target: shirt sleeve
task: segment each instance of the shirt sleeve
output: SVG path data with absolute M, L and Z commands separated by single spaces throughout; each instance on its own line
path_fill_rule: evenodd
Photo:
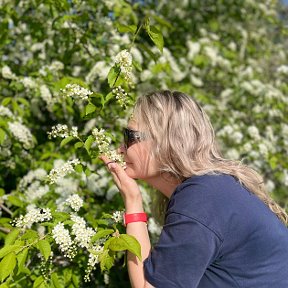
M 144 262 L 144 271 L 146 280 L 152 285 L 156 287 L 175 288 L 187 287 L 192 288 L 197 287 L 206 269 L 213 261 L 216 257 L 222 242 L 216 234 L 207 227 L 196 220 L 186 216 L 176 213 L 171 213 L 167 215 L 165 224 L 157 244 L 151 252 L 149 256 Z

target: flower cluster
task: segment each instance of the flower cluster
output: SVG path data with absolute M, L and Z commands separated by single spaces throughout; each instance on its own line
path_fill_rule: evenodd
M 9 129 L 14 137 L 20 141 L 25 149 L 30 149 L 34 147 L 33 137 L 29 129 L 25 126 L 19 122 L 15 121 L 16 122 L 9 122 L 8 125 Z
M 2 73 L 2 77 L 6 79 L 15 79 L 17 78 L 15 74 L 11 71 L 10 67 L 6 65 L 7 66 L 2 67 L 1 71 Z
M 78 127 L 74 126 L 72 127 L 70 131 L 69 130 L 68 126 L 65 124 L 57 124 L 57 125 L 52 127 L 52 131 L 47 133 L 49 139 L 58 137 L 65 138 L 70 137 L 68 136 L 76 137 L 74 138 L 78 137 Z
M 71 215 L 71 219 L 74 223 L 72 226 L 72 234 L 75 235 L 75 239 L 74 240 L 81 248 L 85 248 L 89 249 L 91 245 L 90 246 L 91 237 L 93 237 L 96 233 L 96 231 L 90 227 L 86 227 L 86 222 L 82 217 L 75 215 Z
M 75 99 L 83 100 L 87 100 L 92 93 L 93 95 L 93 92 L 85 88 L 84 88 L 77 84 L 67 84 L 65 88 L 60 90 L 64 98 L 69 98 L 71 97 Z
M 133 76 L 132 73 L 132 57 L 131 53 L 126 50 L 123 50 L 117 54 L 115 58 L 115 63 L 120 66 L 121 72 L 128 83 L 131 83 L 132 81 Z
M 43 169 L 41 168 L 37 168 L 39 169 L 29 171 L 20 181 L 19 184 L 19 189 L 20 191 L 24 191 L 30 183 L 32 183 L 35 179 L 38 180 L 42 180 L 47 176 L 47 172 Z
M 117 101 L 119 102 L 120 106 L 125 108 L 127 104 L 128 96 L 128 95 L 125 91 L 121 86 L 117 86 L 119 87 L 115 87 L 112 91 L 112 92 L 116 97 Z
M 106 155 L 109 158 L 114 161 L 116 161 L 122 163 L 123 163 L 123 159 L 122 159 L 121 155 L 117 154 L 116 151 L 111 151 L 109 148 L 110 142 L 111 144 L 111 139 L 105 134 L 105 130 L 103 129 L 94 128 L 92 131 L 92 135 L 93 135 L 95 139 L 95 143 L 97 144 L 100 154 Z
M 48 221 L 52 219 L 52 217 L 50 209 L 48 208 L 41 209 L 37 208 L 31 208 L 25 216 L 22 215 L 12 223 L 19 228 L 25 228 L 23 229 L 30 228 L 35 223 L 43 222 L 44 221 Z
M 96 269 L 95 265 L 99 263 L 99 255 L 103 252 L 104 248 L 102 245 L 95 245 L 90 249 L 89 250 L 90 252 L 88 261 L 88 265 L 85 271 L 84 281 L 87 282 L 90 280 L 90 275 L 92 271 Z
M 112 219 L 117 223 L 121 223 L 123 220 L 123 212 L 119 211 L 115 211 L 112 215 Z
M 57 168 L 53 168 L 50 172 L 48 176 L 48 180 L 50 181 L 50 184 L 52 184 L 56 182 L 58 180 L 75 171 L 73 166 L 80 164 L 80 162 L 78 159 L 74 159 L 68 161 L 59 167 Z
M 59 223 L 53 228 L 52 232 L 52 236 L 57 244 L 59 245 L 59 248 L 64 255 L 64 256 L 70 258 L 68 259 L 72 259 L 75 257 L 76 253 L 76 247 L 70 236 L 69 231 L 67 228 L 66 230 L 63 223 Z
M 14 116 L 12 112 L 7 107 L 0 105 L 0 116 L 3 117 L 14 118 Z
M 80 195 L 74 194 L 72 195 L 71 195 L 67 198 L 65 202 L 70 205 L 70 206 L 74 211 L 78 212 L 83 205 L 83 200 L 78 196 Z

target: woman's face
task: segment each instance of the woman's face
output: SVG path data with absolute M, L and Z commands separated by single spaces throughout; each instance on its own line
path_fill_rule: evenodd
M 124 160 L 126 163 L 126 168 L 125 170 L 128 176 L 134 179 L 148 180 L 152 178 L 156 177 L 160 175 L 157 163 L 153 156 L 151 152 L 152 144 L 152 140 L 146 139 L 148 140 L 143 140 L 139 142 L 134 143 L 126 149 L 122 144 L 120 148 L 120 153 L 124 155 Z M 128 124 L 128 128 L 135 131 L 139 131 L 138 126 L 136 122 L 131 119 Z

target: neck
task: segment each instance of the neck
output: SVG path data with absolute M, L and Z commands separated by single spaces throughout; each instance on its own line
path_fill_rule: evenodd
M 156 177 L 150 178 L 145 180 L 149 185 L 153 187 L 159 191 L 165 196 L 168 198 L 170 198 L 173 193 L 178 185 L 182 182 L 181 181 L 171 176 L 164 173 Z

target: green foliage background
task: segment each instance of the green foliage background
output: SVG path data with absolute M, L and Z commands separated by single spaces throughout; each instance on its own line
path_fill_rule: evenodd
M 136 96 L 152 90 L 168 88 L 185 92 L 197 99 L 211 118 L 223 153 L 227 158 L 240 159 L 258 170 L 264 177 L 269 192 L 283 207 L 287 206 L 288 164 L 286 157 L 288 144 L 288 83 L 287 27 L 285 21 L 286 10 L 277 1 L 229 0 L 142 1 L 90 0 L 85 1 L 47 0 L 0 0 L 0 51 L 2 75 L 0 75 L 1 99 L 0 116 L 0 203 L 1 207 L 0 234 L 2 249 L 0 268 L 1 287 L 129 287 L 123 253 L 110 249 L 107 261 L 102 261 L 102 273 L 99 264 L 92 276 L 92 282 L 83 282 L 88 255 L 84 250 L 70 263 L 62 256 L 49 233 L 59 221 L 66 221 L 69 213 L 54 213 L 52 222 L 40 233 L 40 224 L 34 225 L 25 232 L 11 226 L 11 220 L 27 212 L 27 207 L 32 204 L 40 208 L 48 207 L 54 211 L 65 197 L 75 192 L 83 198 L 85 204 L 78 213 L 94 228 L 125 232 L 120 225 L 112 225 L 108 213 L 123 209 L 121 199 L 106 170 L 98 159 L 99 150 L 90 132 L 94 127 L 106 129 L 114 147 L 118 146 L 122 138 L 122 129 L 125 125 Z M 40 168 L 49 173 L 61 159 L 66 161 L 77 157 L 82 163 L 75 168 L 76 172 L 66 177 L 66 183 L 51 185 L 32 177 L 33 171 Z M 127 81 L 115 63 L 115 56 L 125 49 L 133 55 L 133 81 Z M 47 133 L 56 124 L 64 124 L 78 127 L 79 138 L 72 137 L 65 141 L 59 138 L 48 140 Z M 94 92 L 87 101 L 61 97 L 61 90 L 73 82 Z M 29 129 L 34 138 L 28 147 L 11 130 L 9 123 L 20 123 Z M 120 85 L 126 91 L 125 106 L 121 105 L 112 89 Z M 146 207 L 148 212 L 151 199 L 148 192 L 143 188 Z M 24 175 L 30 175 L 29 183 L 22 189 Z M 46 270 L 41 272 L 42 261 L 37 253 L 43 254 Z M 45 194 L 38 197 L 36 191 L 44 188 L 49 187 Z M 38 188 L 33 190 L 32 185 L 36 181 Z M 49 248 L 55 253 L 51 259 Z M 118 250 L 126 250 L 129 245 Z

